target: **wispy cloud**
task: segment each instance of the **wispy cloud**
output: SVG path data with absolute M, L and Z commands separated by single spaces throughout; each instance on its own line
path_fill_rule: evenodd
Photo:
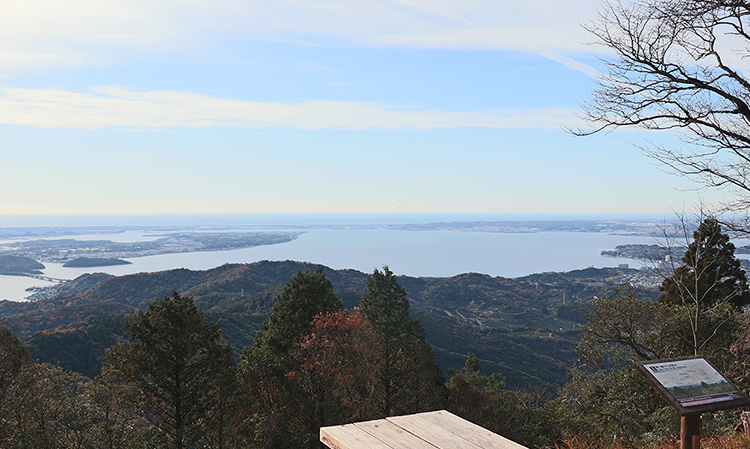
M 51 2 L 44 0 L 6 0 L 0 18 L 0 69 L 53 63 L 72 64 L 99 64 L 103 61 L 159 55 L 184 58 L 207 58 L 219 48 L 244 40 L 268 40 L 314 44 L 432 48 L 510 49 L 538 52 L 591 51 L 582 44 L 591 38 L 578 25 L 593 13 L 598 0 L 580 0 L 575 2 L 510 0 L 490 2 L 479 0 L 267 0 L 249 2 L 240 0 L 184 0 L 74 0 L 66 2 Z
M 575 70 L 585 74 L 595 79 L 599 79 L 603 77 L 603 74 L 598 70 L 590 65 L 586 64 L 564 55 L 545 50 L 538 52 L 540 55 L 557 62 L 573 70 Z
M 470 111 L 454 111 L 426 110 L 408 106 L 369 102 L 314 100 L 291 103 L 235 100 L 194 93 L 177 91 L 160 91 L 140 92 L 116 86 L 106 86 L 80 92 L 57 89 L 24 89 L 14 88 L 0 89 L 0 124 L 42 127 L 95 128 L 112 127 L 143 128 L 217 127 L 252 128 L 333 129 L 351 130 L 374 129 L 500 128 L 535 129 L 556 129 L 578 125 L 578 120 L 572 110 L 509 110 L 501 109 Z
M 186 157 L 190 155 L 186 153 L 181 154 L 163 153 L 148 153 L 126 152 L 105 152 L 83 151 L 78 151 L 77 154 L 101 155 L 110 156 L 126 156 L 149 157 Z

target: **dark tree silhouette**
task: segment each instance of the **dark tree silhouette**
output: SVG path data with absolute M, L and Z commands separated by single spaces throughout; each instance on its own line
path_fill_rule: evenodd
M 724 234 L 718 220 L 709 217 L 704 219 L 693 233 L 693 239 L 682 259 L 682 265 L 676 268 L 671 276 L 665 279 L 660 288 L 663 293 L 658 300 L 664 303 L 675 305 L 696 304 L 705 309 L 728 301 L 738 309 L 750 304 L 750 295 L 745 274 L 740 265 L 740 261 L 734 257 L 735 248 L 728 235 Z
M 235 364 L 229 344 L 221 339 L 219 323 L 207 323 L 203 314 L 190 297 L 183 297 L 174 291 L 172 297 L 164 297 L 151 303 L 146 311 L 126 319 L 125 326 L 129 331 L 129 341 L 120 342 L 108 352 L 104 370 L 108 378 L 114 381 L 122 381 L 135 387 L 149 419 L 170 447 L 178 449 L 193 447 L 204 438 L 204 433 L 218 430 L 203 428 L 212 409 L 222 406 L 223 391 L 233 385 L 226 380 L 234 377 Z
M 398 283 L 393 273 L 385 266 L 382 272 L 376 269 L 368 280 L 365 291 L 360 302 L 361 311 L 372 327 L 380 346 L 380 354 L 376 361 L 376 373 L 379 389 L 380 416 L 388 416 L 420 412 L 437 408 L 444 399 L 444 378 L 435 360 L 434 350 L 425 339 L 425 332 L 419 321 L 409 317 L 409 304 L 406 291 Z
M 728 347 L 737 336 L 742 309 L 750 303 L 750 294 L 744 272 L 740 267 L 740 262 L 734 256 L 735 248 L 717 220 L 712 217 L 704 217 L 692 233 L 693 241 L 689 243 L 681 264 L 673 267 L 673 272 L 665 278 L 659 289 L 663 292 L 658 301 L 661 305 L 660 327 L 663 339 L 675 341 L 674 351 L 678 353 L 713 355 L 715 363 L 723 366 L 730 354 L 722 348 Z M 690 235 L 688 221 L 682 221 L 682 231 L 686 236 Z
M 25 344 L 13 334 L 9 327 L 3 326 L 0 329 L 0 442 L 9 441 L 16 430 L 14 420 L 15 410 L 18 402 L 19 390 L 25 388 L 27 383 L 23 372 L 33 365 L 33 361 Z

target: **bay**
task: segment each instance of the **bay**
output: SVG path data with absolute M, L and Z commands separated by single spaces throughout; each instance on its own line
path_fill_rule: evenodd
M 506 277 L 516 277 L 547 271 L 567 271 L 589 267 L 612 267 L 624 262 L 637 269 L 641 265 L 634 260 L 603 257 L 600 252 L 622 244 L 654 244 L 656 239 L 649 237 L 613 235 L 601 233 L 567 232 L 509 233 L 372 229 L 338 229 L 308 229 L 295 240 L 287 243 L 228 251 L 167 254 L 127 259 L 133 264 L 107 267 L 85 268 L 65 268 L 62 264 L 46 263 L 45 275 L 63 279 L 72 279 L 84 273 L 101 272 L 119 275 L 183 268 L 202 270 L 213 268 L 226 263 L 250 263 L 262 260 L 292 260 L 316 263 L 339 269 L 351 268 L 368 273 L 387 265 L 398 275 L 433 277 L 445 277 L 470 272 Z M 19 301 L 29 294 L 24 288 L 49 284 L 33 278 L 2 276 L 0 280 L 0 298 Z M 136 233 L 108 235 L 85 236 L 88 239 L 112 239 L 134 241 L 154 237 Z M 275 231 L 298 231 L 301 229 L 274 227 Z

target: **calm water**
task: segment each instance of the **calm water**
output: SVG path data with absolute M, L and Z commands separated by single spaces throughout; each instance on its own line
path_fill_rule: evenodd
M 293 260 L 319 263 L 335 269 L 351 268 L 365 272 L 388 265 L 393 272 L 400 275 L 445 277 L 468 272 L 477 272 L 494 276 L 515 277 L 546 271 L 567 271 L 591 266 L 608 267 L 627 262 L 631 267 L 641 266 L 633 260 L 602 257 L 599 252 L 623 244 L 651 244 L 656 242 L 652 237 L 619 236 L 596 233 L 576 233 L 554 232 L 521 234 L 437 231 L 402 231 L 379 229 L 314 229 L 307 231 L 294 241 L 282 244 L 229 251 L 171 254 L 129 259 L 133 265 L 90 268 L 64 268 L 59 264 L 46 264 L 45 274 L 57 278 L 72 279 L 84 273 L 98 271 L 118 275 L 182 268 L 197 270 L 209 269 L 227 263 L 248 263 L 263 260 Z M 0 276 L 0 298 L 21 300 L 29 294 L 25 288 L 50 284 L 33 278 Z M 110 236 L 97 235 L 74 237 L 80 239 L 107 239 L 121 241 L 135 241 L 155 238 L 134 231 Z

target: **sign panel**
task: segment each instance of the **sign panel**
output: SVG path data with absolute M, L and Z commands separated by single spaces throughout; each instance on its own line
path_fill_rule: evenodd
M 750 405 L 750 400 L 734 386 L 722 375 L 703 357 L 687 357 L 683 358 L 640 362 L 636 362 L 635 366 L 672 406 L 682 415 L 708 412 Z

